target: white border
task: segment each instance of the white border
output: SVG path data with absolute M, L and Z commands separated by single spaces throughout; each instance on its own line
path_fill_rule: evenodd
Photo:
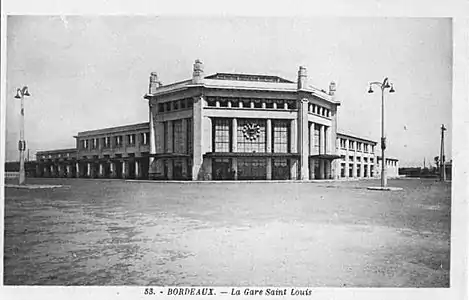
M 468 299 L 468 262 L 467 258 L 468 248 L 469 208 L 467 204 L 469 175 L 468 151 L 469 136 L 468 125 L 469 105 L 468 101 L 469 83 L 469 17 L 469 1 L 459 1 L 397 0 L 393 1 L 375 0 L 353 1 L 348 0 L 332 1 L 311 0 L 307 1 L 292 0 L 288 1 L 242 0 L 229 2 L 212 0 L 208 1 L 175 1 L 167 2 L 147 0 L 116 0 L 112 1 L 100 0 L 63 1 L 57 0 L 3 0 L 2 5 L 1 30 L 2 34 L 1 73 L 1 106 L 0 161 L 4 161 L 5 149 L 5 130 L 6 44 L 6 14 L 40 14 L 44 15 L 69 14 L 100 14 L 195 15 L 284 16 L 371 16 L 430 17 L 455 17 L 453 24 L 454 50 L 453 63 L 453 115 L 452 120 L 453 152 L 453 186 L 451 268 L 451 289 L 400 289 L 312 288 L 315 292 L 311 298 L 332 299 L 347 299 L 351 298 L 362 299 Z M 3 274 L 0 277 L 0 299 L 71 299 L 92 298 L 109 299 L 113 298 L 136 299 L 150 297 L 143 295 L 143 288 L 135 287 L 70 287 L 3 287 Z M 1 191 L 1 216 L 3 221 L 3 172 L 4 166 L 2 162 L 0 167 Z M 0 238 L 3 254 L 3 233 Z M 3 261 L 1 258 L 0 267 L 3 273 Z M 232 296 L 216 296 L 220 298 L 232 298 Z M 157 298 L 174 298 L 171 296 Z

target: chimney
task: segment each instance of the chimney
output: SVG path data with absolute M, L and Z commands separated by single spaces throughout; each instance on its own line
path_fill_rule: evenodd
M 158 78 L 158 76 L 156 72 L 151 72 L 149 83 L 149 94 L 153 94 L 157 92 L 155 91 L 162 85 Z
M 297 85 L 298 83 L 298 88 L 299 90 L 308 88 L 307 87 L 307 71 L 305 67 L 301 66 L 299 67 L 298 76 L 298 80 Z
M 331 96 L 335 96 L 336 88 L 336 83 L 332 81 L 329 86 L 329 95 Z
M 193 67 L 193 74 L 192 83 L 197 84 L 203 83 L 204 75 L 203 63 L 198 59 L 196 59 L 194 64 Z

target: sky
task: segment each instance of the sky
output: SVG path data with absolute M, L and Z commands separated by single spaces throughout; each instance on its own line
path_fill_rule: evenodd
M 81 131 L 148 121 L 148 103 L 142 98 L 148 89 L 149 72 L 157 72 L 161 81 L 166 84 L 191 78 L 194 59 L 203 60 L 206 75 L 218 72 L 233 72 L 275 75 L 296 81 L 299 66 L 307 67 L 309 83 L 326 91 L 331 80 L 337 82 L 337 97 L 342 102 L 338 114 L 339 132 L 379 141 L 381 132 L 381 98 L 378 89 L 372 94 L 367 93 L 369 81 L 381 81 L 387 76 L 394 85 L 397 93 L 385 94 L 385 129 L 388 143 L 387 156 L 398 157 L 401 166 L 422 166 L 424 158 L 428 165 L 440 152 L 440 126 L 445 123 L 445 149 L 447 160 L 451 159 L 452 68 L 453 64 L 452 27 L 450 18 L 403 18 L 249 17 L 222 17 L 88 16 L 9 16 L 7 22 L 6 161 L 18 160 L 17 142 L 19 138 L 20 112 L 20 101 L 14 99 L 16 89 L 27 85 L 32 96 L 25 98 L 25 133 L 32 160 L 37 150 L 75 148 L 74 134 Z

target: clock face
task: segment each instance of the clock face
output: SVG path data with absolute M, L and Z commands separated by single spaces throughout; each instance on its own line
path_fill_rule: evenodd
M 248 140 L 256 140 L 260 135 L 260 127 L 258 124 L 252 123 L 247 123 L 249 124 L 244 125 L 243 129 L 244 137 Z

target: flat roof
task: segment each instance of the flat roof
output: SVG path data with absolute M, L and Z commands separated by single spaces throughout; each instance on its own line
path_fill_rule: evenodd
M 217 73 L 204 77 L 207 79 L 224 80 L 247 81 L 269 82 L 280 83 L 295 83 L 295 82 L 282 78 L 278 76 L 271 75 L 257 74 L 233 73 Z
M 390 160 L 397 161 L 400 160 L 394 157 L 386 157 L 386 160 Z M 380 160 L 381 160 L 381 156 L 377 156 L 377 159 Z
M 137 129 L 144 129 L 148 128 L 149 130 L 149 122 L 144 122 L 146 123 L 141 123 L 125 125 L 122 126 L 110 127 L 99 129 L 86 131 L 78 132 L 77 136 L 73 136 L 76 137 L 87 136 L 92 135 L 96 135 L 114 132 L 131 131 Z
M 203 81 L 200 85 L 206 88 L 212 88 L 240 90 L 256 90 L 278 92 L 298 92 L 297 82 L 285 79 L 278 76 L 261 74 L 227 73 L 216 73 L 204 77 Z M 143 97 L 146 99 L 155 95 L 159 95 L 186 89 L 190 87 L 199 86 L 192 84 L 192 79 L 186 79 L 188 80 L 179 81 L 171 84 L 163 85 L 156 89 L 156 93 L 152 94 L 147 94 Z M 302 91 L 312 93 L 312 95 L 338 105 L 340 105 L 340 101 L 336 100 L 324 90 L 309 85 L 302 89 Z
M 61 153 L 76 152 L 77 152 L 77 149 L 75 148 L 68 148 L 64 149 L 60 149 L 48 150 L 44 150 L 36 151 L 36 155 L 41 154 Z
M 355 140 L 367 142 L 371 143 L 375 145 L 377 144 L 377 142 L 372 140 L 367 139 L 360 137 L 354 135 L 348 134 L 337 132 L 337 136 L 351 138 L 355 139 Z

